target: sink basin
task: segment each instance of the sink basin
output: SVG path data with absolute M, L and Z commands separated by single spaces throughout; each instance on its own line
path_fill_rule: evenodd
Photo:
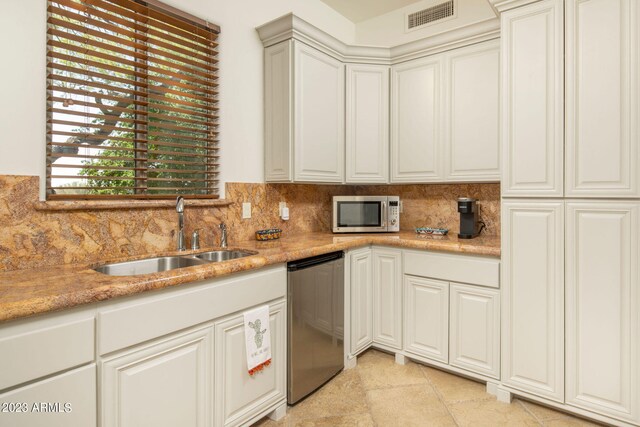
M 198 265 L 202 265 L 208 262 L 194 257 L 170 256 L 165 257 L 158 257 L 132 261 L 108 264 L 95 268 L 94 270 L 101 273 L 113 276 L 125 276 L 146 274 L 153 273 Z
M 133 261 L 113 263 L 94 268 L 97 272 L 113 276 L 126 276 L 147 274 L 177 269 L 180 268 L 225 261 L 252 255 L 254 253 L 238 250 L 217 250 L 194 255 L 174 256 L 157 257 Z
M 219 262 L 248 256 L 253 255 L 253 253 L 239 250 L 217 250 L 194 255 L 193 257 L 197 259 L 203 260 L 207 262 Z

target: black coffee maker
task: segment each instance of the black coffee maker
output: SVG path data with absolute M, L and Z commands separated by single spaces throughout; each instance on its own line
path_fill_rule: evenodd
M 478 211 L 477 200 L 472 198 L 462 197 L 457 199 L 458 211 L 460 214 L 460 233 L 458 234 L 458 238 L 463 239 L 470 239 L 476 237 L 480 232 L 480 222 L 478 219 Z

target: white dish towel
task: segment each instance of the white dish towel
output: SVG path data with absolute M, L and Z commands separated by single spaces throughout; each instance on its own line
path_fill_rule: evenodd
M 269 308 L 267 304 L 256 308 L 250 311 L 244 312 L 244 320 L 246 347 L 247 366 L 249 375 L 253 375 L 271 364 L 271 343 L 269 321 Z

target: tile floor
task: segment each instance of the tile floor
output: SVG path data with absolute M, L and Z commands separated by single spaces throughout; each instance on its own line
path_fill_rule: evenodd
M 253 427 L 292 426 L 310 427 L 315 426 L 403 426 L 472 426 L 476 427 L 515 426 L 585 427 L 598 425 L 533 403 L 517 400 L 510 405 L 497 402 L 495 397 L 486 393 L 484 385 L 419 364 L 410 362 L 403 366 L 395 364 L 393 356 L 376 350 L 369 350 L 358 358 L 358 368 L 342 372 L 314 394 L 298 404 L 288 409 L 287 416 L 277 423 L 266 418 L 256 423 Z

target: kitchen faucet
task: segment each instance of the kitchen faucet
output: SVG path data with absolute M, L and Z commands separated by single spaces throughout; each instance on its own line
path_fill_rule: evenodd
M 225 223 L 222 223 L 219 225 L 220 231 L 221 229 L 220 246 L 223 248 L 227 248 L 227 228 Z
M 186 248 L 185 244 L 184 231 L 184 200 L 182 196 L 178 196 L 176 202 L 176 210 L 178 214 L 178 222 L 177 245 L 177 251 L 184 251 Z

